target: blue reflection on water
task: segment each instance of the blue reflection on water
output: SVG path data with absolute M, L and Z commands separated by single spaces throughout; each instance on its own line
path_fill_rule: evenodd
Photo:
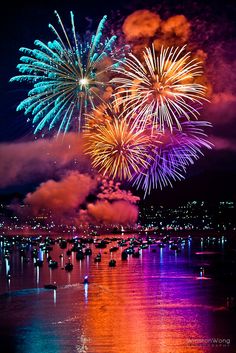
M 84 294 L 85 302 L 87 305 L 88 301 L 88 283 L 85 283 L 84 286 Z
M 44 321 L 37 318 L 37 320 L 32 320 L 31 324 L 17 329 L 16 336 L 21 338 L 18 339 L 16 344 L 18 353 L 40 353 L 38 352 L 47 353 L 58 353 L 63 352 L 60 347 L 60 343 L 58 339 L 58 335 L 55 329 Z

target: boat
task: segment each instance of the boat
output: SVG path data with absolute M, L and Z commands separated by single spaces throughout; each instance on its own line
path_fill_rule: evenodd
M 120 249 L 118 248 L 120 247 L 113 246 L 115 247 L 111 247 L 110 250 L 110 252 L 114 252 Z
M 159 243 L 158 244 L 159 249 L 160 248 L 164 248 L 165 246 L 165 244 L 161 242 Z
M 57 268 L 58 266 L 58 262 L 56 261 L 50 260 L 48 266 L 53 269 Z
M 92 255 L 92 250 L 90 248 L 86 248 L 85 251 L 85 255 L 88 256 Z
M 103 240 L 102 239 L 99 243 L 95 244 L 95 247 L 98 248 L 106 248 L 108 243 L 107 241 Z
M 178 245 L 176 243 L 172 243 L 170 247 L 171 250 L 179 250 Z
M 128 256 L 127 252 L 125 250 L 123 251 L 122 252 L 121 256 L 122 260 L 127 260 Z
M 43 260 L 37 259 L 34 264 L 35 267 L 42 267 L 43 265 Z
M 101 254 L 97 254 L 97 255 L 94 260 L 94 262 L 101 262 Z
M 76 254 L 76 259 L 79 260 L 83 260 L 85 256 L 82 250 L 79 250 Z
M 73 269 L 73 264 L 70 262 L 69 262 L 65 264 L 65 270 L 68 271 L 72 271 Z
M 134 249 L 133 247 L 129 247 L 125 249 L 126 253 L 129 254 L 133 254 L 135 250 Z
M 121 241 L 119 242 L 118 243 L 119 247 L 123 247 L 127 246 L 127 243 L 125 241 Z
M 115 267 L 116 265 L 116 260 L 112 259 L 109 261 L 109 267 Z
M 148 244 L 141 244 L 140 247 L 140 249 L 147 249 L 148 248 Z
M 89 283 L 88 278 L 88 276 L 85 276 L 84 279 L 83 283 L 86 284 L 88 284 Z
M 44 287 L 46 289 L 52 289 L 56 290 L 57 289 L 57 285 L 55 283 L 53 284 L 45 284 Z
M 61 242 L 59 244 L 60 248 L 62 249 L 66 249 L 67 245 L 67 241 L 65 239 L 61 240 Z

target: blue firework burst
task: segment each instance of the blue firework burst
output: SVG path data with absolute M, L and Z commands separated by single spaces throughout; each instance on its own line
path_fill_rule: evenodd
M 39 40 L 34 41 L 35 49 L 30 49 L 22 47 L 20 50 L 23 54 L 20 59 L 21 63 L 16 66 L 21 74 L 11 78 L 10 82 L 16 81 L 19 82 L 26 81 L 33 85 L 33 88 L 28 91 L 28 97 L 21 102 L 17 107 L 17 111 L 24 110 L 24 113 L 34 115 L 32 121 L 35 133 L 42 131 L 44 128 L 50 130 L 56 128 L 58 133 L 73 130 L 81 131 L 83 124 L 83 116 L 92 108 L 102 101 L 106 95 L 110 79 L 109 74 L 110 69 L 115 67 L 113 59 L 113 48 L 116 37 L 112 36 L 103 40 L 103 31 L 107 16 L 103 17 L 98 26 L 96 33 L 90 36 L 90 40 L 85 41 L 76 33 L 74 21 L 74 15 L 70 11 L 71 23 L 71 31 L 67 33 L 59 14 L 55 11 L 60 27 L 61 35 L 50 23 L 49 26 L 56 38 L 46 44 Z

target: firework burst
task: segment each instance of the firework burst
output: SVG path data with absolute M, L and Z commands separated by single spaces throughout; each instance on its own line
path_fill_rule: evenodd
M 171 132 L 166 130 L 162 135 L 158 134 L 158 138 L 161 143 L 158 144 L 148 169 L 141 174 L 134 174 L 132 180 L 134 185 L 139 188 L 141 187 L 145 192 L 145 194 L 150 193 L 152 189 L 162 188 L 168 186 L 172 186 L 173 182 L 184 179 L 188 166 L 191 165 L 203 155 L 202 149 L 211 149 L 213 145 L 207 140 L 207 136 L 204 132 L 206 128 L 212 127 L 210 123 L 203 121 L 186 121 L 181 123 L 182 130 L 181 131 L 176 128 Z
M 157 125 L 160 130 L 164 131 L 166 127 L 172 131 L 174 125 L 181 131 L 180 117 L 189 120 L 192 118 L 197 118 L 199 114 L 198 108 L 202 105 L 202 101 L 207 99 L 205 98 L 206 90 L 204 86 L 195 82 L 196 78 L 202 75 L 202 65 L 195 59 L 191 59 L 190 52 L 185 53 L 185 46 L 174 48 L 162 48 L 159 55 L 157 54 L 153 44 L 152 48 L 148 48 L 143 52 L 143 56 L 141 60 L 131 53 L 123 65 L 113 69 L 117 76 L 110 81 L 118 85 L 119 92 L 114 94 L 119 96 L 118 101 L 126 104 L 129 115 L 135 114 L 135 118 L 133 124 L 139 128 L 143 129 L 148 125 L 152 124 L 154 130 Z
M 58 13 L 55 11 L 59 23 L 62 34 L 60 35 L 56 29 L 51 25 L 48 26 L 56 37 L 56 39 L 46 44 L 39 40 L 35 40 L 36 49 L 19 48 L 24 54 L 20 59 L 21 63 L 17 65 L 20 75 L 14 77 L 9 81 L 27 81 L 34 86 L 28 93 L 28 97 L 18 105 L 17 110 L 24 110 L 26 114 L 31 113 L 33 116 L 33 124 L 35 127 L 35 133 L 42 130 L 47 126 L 51 129 L 58 125 L 58 134 L 62 131 L 66 132 L 72 127 L 80 132 L 84 114 L 97 105 L 102 100 L 110 78 L 108 73 L 112 65 L 112 50 L 116 37 L 114 36 L 103 40 L 102 33 L 106 20 L 106 16 L 100 21 L 96 33 L 90 37 L 90 41 L 83 41 L 76 33 L 73 14 L 71 11 L 71 33 L 68 34 Z
M 148 169 L 150 161 L 149 154 L 154 147 L 150 135 L 143 131 L 130 126 L 126 119 L 122 119 L 122 111 L 119 111 L 115 103 L 114 106 L 110 105 L 104 106 L 104 105 L 89 115 L 87 123 L 88 129 L 84 134 L 86 142 L 86 154 L 90 155 L 92 162 L 92 166 L 104 175 L 121 180 L 128 180 L 132 178 L 134 174 L 136 175 Z

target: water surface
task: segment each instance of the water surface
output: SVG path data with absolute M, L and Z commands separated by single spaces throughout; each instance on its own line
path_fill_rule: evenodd
M 234 301 L 235 285 L 217 276 L 210 270 L 212 263 L 220 264 L 225 261 L 224 253 L 225 243 L 220 240 L 208 254 L 199 238 L 184 243 L 180 252 L 170 250 L 168 246 L 161 248 L 152 243 L 147 249 L 142 249 L 140 258 L 134 258 L 130 255 L 126 261 L 121 260 L 122 248 L 111 254 L 108 249 L 116 244 L 115 240 L 104 249 L 98 249 L 91 245 L 93 254 L 80 261 L 76 260 L 74 251 L 70 257 L 74 267 L 72 272 L 66 272 L 63 268 L 68 259 L 66 252 L 71 245 L 62 250 L 56 243 L 49 255 L 60 264 L 58 269 L 50 269 L 46 261 L 46 255 L 43 250 L 39 256 L 45 260 L 41 268 L 33 266 L 31 255 L 32 248 L 28 248 L 29 263 L 25 262 L 16 247 L 8 260 L 4 259 L 1 252 L 2 263 L 0 269 L 1 284 L 0 289 L 0 351 L 6 353 L 74 353 L 78 352 L 101 353 L 191 353 L 236 352 L 235 335 L 236 337 L 236 311 L 228 304 Z M 44 285 L 55 281 L 58 286 L 57 290 L 45 290 Z M 96 264 L 93 259 L 98 252 L 102 252 L 102 261 Z M 117 260 L 116 267 L 112 268 L 107 265 L 112 257 Z M 89 275 L 89 285 L 83 285 L 83 279 L 85 275 Z M 6 273 L 9 269 L 12 278 L 6 279 Z M 59 258 L 59 254 L 64 254 L 64 258 Z M 199 269 L 204 266 L 204 273 Z

